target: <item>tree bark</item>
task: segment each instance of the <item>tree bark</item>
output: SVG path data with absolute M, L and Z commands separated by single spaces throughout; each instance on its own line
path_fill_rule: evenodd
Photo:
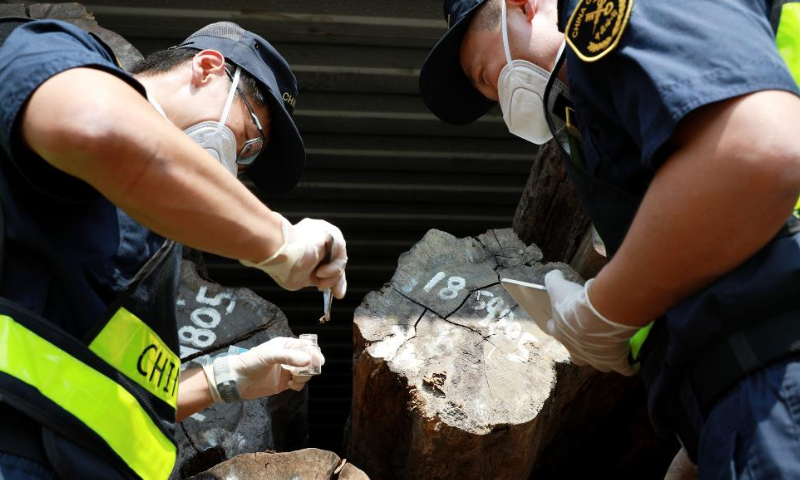
M 230 479 L 263 480 L 370 480 L 365 473 L 343 460 L 332 452 L 315 449 L 306 449 L 287 453 L 262 453 L 244 454 L 212 468 L 192 478 L 191 480 L 217 480 Z
M 551 141 L 540 148 L 532 165 L 531 172 L 519 203 L 513 222 L 513 229 L 523 243 L 534 243 L 540 247 L 545 259 L 552 261 L 565 261 L 572 258 L 576 253 L 582 236 L 589 226 L 589 219 L 582 209 L 576 190 L 568 180 L 566 170 L 562 163 L 555 141 Z
M 61 20 L 77 26 L 88 32 L 95 34 L 110 47 L 124 69 L 128 70 L 135 63 L 143 58 L 140 52 L 120 35 L 99 26 L 91 13 L 87 12 L 85 7 L 78 3 L 64 3 L 60 4 L 36 4 L 28 5 L 22 4 L 0 5 L 0 17 L 13 16 L 28 17 L 34 19 L 50 19 Z
M 598 252 L 592 241 L 592 230 L 588 216 L 584 212 L 574 186 L 569 182 L 556 142 L 551 140 L 540 148 L 533 163 L 527 183 L 517 207 L 512 227 L 514 231 L 525 244 L 534 243 L 540 247 L 546 260 L 567 262 L 584 278 L 592 278 L 607 262 L 605 255 Z

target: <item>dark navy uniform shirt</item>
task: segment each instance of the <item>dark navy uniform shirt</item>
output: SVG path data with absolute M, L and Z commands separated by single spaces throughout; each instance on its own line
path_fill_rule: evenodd
M 783 90 L 798 94 L 798 89 L 775 46 L 775 37 L 769 22 L 771 2 L 767 0 L 634 0 L 629 22 L 616 48 L 604 57 L 592 63 L 584 62 L 568 47 L 567 52 L 568 81 L 584 142 L 586 167 L 594 176 L 640 196 L 644 195 L 654 175 L 669 155 L 669 140 L 681 119 L 704 105 L 761 90 Z M 734 323 L 757 321 L 781 310 L 800 309 L 800 239 L 785 236 L 772 242 L 739 268 L 723 277 L 711 287 L 688 298 L 668 311 L 666 318 L 670 342 L 658 375 L 649 386 L 650 412 L 657 430 L 669 434 L 670 420 L 661 408 L 675 399 L 670 397 L 685 374 L 685 369 L 715 336 Z M 579 0 L 562 0 L 559 5 L 560 27 L 562 31 Z
M 77 67 L 97 68 L 121 78 L 144 95 L 144 87 L 116 64 L 114 56 L 107 47 L 93 36 L 74 26 L 58 21 L 34 21 L 19 27 L 10 35 L 0 51 L 0 195 L 5 223 L 5 237 L 2 246 L 2 276 L 0 280 L 0 295 L 19 303 L 81 338 L 91 331 L 116 295 L 123 290 L 138 270 L 163 243 L 163 239 L 153 234 L 119 210 L 89 185 L 56 169 L 30 150 L 22 140 L 19 127 L 21 115 L 30 96 L 41 84 L 60 72 Z

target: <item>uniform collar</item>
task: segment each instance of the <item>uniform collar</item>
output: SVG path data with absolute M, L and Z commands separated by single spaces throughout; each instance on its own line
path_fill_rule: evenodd
M 563 33 L 566 29 L 566 25 L 571 14 L 575 7 L 578 2 L 577 0 L 559 0 L 557 9 L 558 15 L 558 29 Z

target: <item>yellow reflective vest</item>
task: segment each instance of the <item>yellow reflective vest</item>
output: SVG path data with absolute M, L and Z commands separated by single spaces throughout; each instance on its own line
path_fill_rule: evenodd
M 59 435 L 99 455 L 126 478 L 146 480 L 166 480 L 174 469 L 177 453 L 173 432 L 175 422 L 180 361 L 176 353 L 177 341 L 164 342 L 147 321 L 165 321 L 161 318 L 144 317 L 156 311 L 145 299 L 161 298 L 153 303 L 165 301 L 174 306 L 174 276 L 164 270 L 175 269 L 179 260 L 174 242 L 167 242 L 139 273 L 131 286 L 114 303 L 98 332 L 91 341 L 82 341 L 35 314 L 5 299 L 0 298 L 0 393 L 4 402 L 28 415 Z

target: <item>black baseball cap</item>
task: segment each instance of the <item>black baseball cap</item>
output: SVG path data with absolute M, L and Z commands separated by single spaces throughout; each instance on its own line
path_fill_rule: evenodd
M 199 50 L 210 49 L 220 52 L 228 61 L 240 67 L 257 81 L 267 101 L 271 117 L 271 131 L 269 143 L 245 174 L 262 190 L 269 195 L 282 195 L 292 190 L 299 180 L 305 168 L 305 151 L 302 139 L 292 117 L 298 95 L 296 79 L 287 62 L 268 41 L 232 22 L 218 22 L 207 26 L 190 35 L 186 40 L 174 48 L 186 48 Z
M 422 97 L 431 112 L 444 121 L 456 125 L 464 125 L 476 120 L 485 114 L 496 102 L 486 98 L 474 87 L 462 69 L 459 56 L 462 41 L 474 13 L 487 0 L 444 0 L 444 14 L 449 30 L 434 47 L 427 57 L 421 70 L 419 84 Z

